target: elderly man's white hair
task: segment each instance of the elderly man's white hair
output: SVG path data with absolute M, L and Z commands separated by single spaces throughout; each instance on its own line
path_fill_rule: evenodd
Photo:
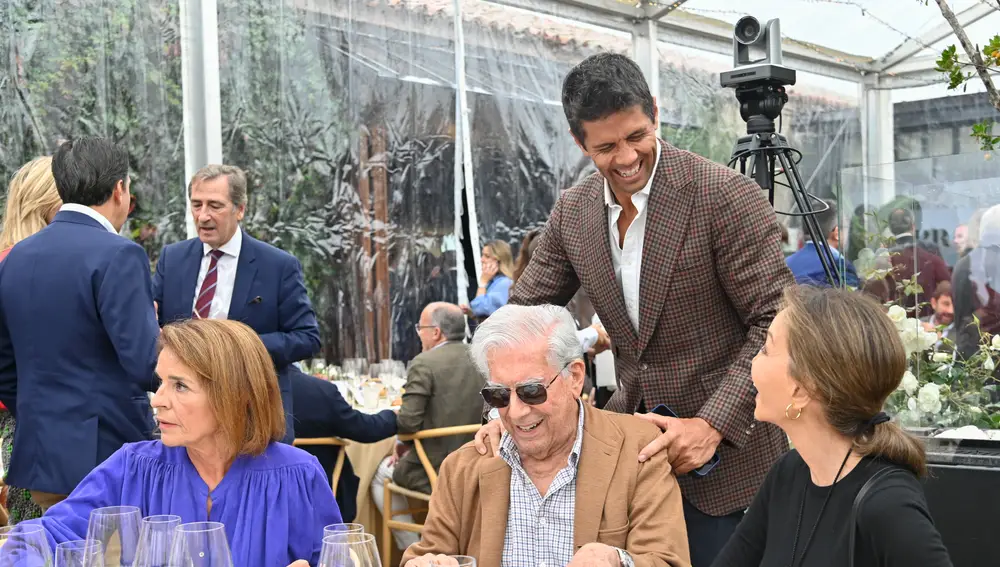
M 517 305 L 505 305 L 496 311 L 477 327 L 470 349 L 471 356 L 480 373 L 489 380 L 488 356 L 492 350 L 514 348 L 544 341 L 548 343 L 547 355 L 549 364 L 555 369 L 561 369 L 574 360 L 583 358 L 582 348 L 576 334 L 576 324 L 569 311 L 562 307 L 551 305 L 523 306 Z

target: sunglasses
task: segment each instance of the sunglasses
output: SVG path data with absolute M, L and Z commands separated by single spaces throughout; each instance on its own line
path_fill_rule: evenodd
M 547 399 L 547 390 L 571 363 L 567 363 L 547 384 L 536 382 L 518 385 L 513 389 L 520 401 L 528 405 L 538 405 L 544 403 Z M 500 386 L 488 386 L 481 389 L 481 394 L 486 404 L 493 408 L 505 408 L 509 405 L 511 397 L 511 388 Z

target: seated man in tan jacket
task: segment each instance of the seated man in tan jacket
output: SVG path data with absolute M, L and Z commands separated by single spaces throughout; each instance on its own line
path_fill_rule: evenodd
M 469 555 L 476 558 L 480 567 L 564 566 L 653 567 L 690 567 L 690 560 L 680 492 L 663 451 L 641 464 L 637 452 L 661 433 L 656 427 L 633 416 L 603 412 L 579 401 L 585 373 L 575 322 L 563 307 L 505 305 L 478 327 L 470 351 L 479 371 L 489 378 L 482 394 L 487 403 L 498 409 L 506 431 L 501 440 L 500 457 L 481 456 L 470 442 L 444 460 L 420 542 L 409 546 L 402 559 L 406 567 L 457 564 L 442 555 Z

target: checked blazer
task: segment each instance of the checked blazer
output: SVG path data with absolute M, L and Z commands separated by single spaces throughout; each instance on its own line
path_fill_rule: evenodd
M 511 304 L 566 304 L 582 285 L 611 338 L 619 387 L 604 409 L 633 413 L 643 401 L 647 410 L 664 403 L 682 417 L 702 417 L 725 437 L 719 448 L 720 464 L 704 479 L 684 474 L 678 479 L 684 497 L 702 512 L 717 516 L 745 510 L 773 463 L 789 447 L 785 435 L 773 425 L 754 422 L 755 395 L 750 376 L 750 363 L 765 341 L 767 328 L 777 312 L 784 287 L 795 283 L 780 249 L 780 231 L 773 211 L 754 181 L 734 171 L 661 141 L 661 153 L 649 196 L 641 269 L 639 330 L 632 327 L 612 264 L 603 177 L 597 172 L 566 191 L 558 199 L 531 262 L 512 290 Z

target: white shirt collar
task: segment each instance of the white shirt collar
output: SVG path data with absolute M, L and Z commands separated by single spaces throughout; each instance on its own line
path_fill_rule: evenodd
M 83 214 L 99 222 L 105 229 L 113 234 L 120 234 L 114 228 L 110 221 L 100 213 L 90 207 L 74 203 L 67 203 L 62 205 L 59 210 L 73 212 Z
M 238 227 L 232 238 L 218 249 L 225 254 L 235 258 L 239 258 L 242 245 L 242 231 L 241 227 Z M 212 251 L 212 247 L 210 245 L 203 243 L 203 255 L 207 255 Z
M 632 195 L 633 204 L 641 211 L 648 199 L 653 181 L 658 165 L 661 153 L 661 142 L 657 137 L 656 142 L 656 156 L 651 175 L 643 189 Z M 604 181 L 604 188 L 605 204 L 609 207 L 621 206 L 616 201 L 606 178 Z

